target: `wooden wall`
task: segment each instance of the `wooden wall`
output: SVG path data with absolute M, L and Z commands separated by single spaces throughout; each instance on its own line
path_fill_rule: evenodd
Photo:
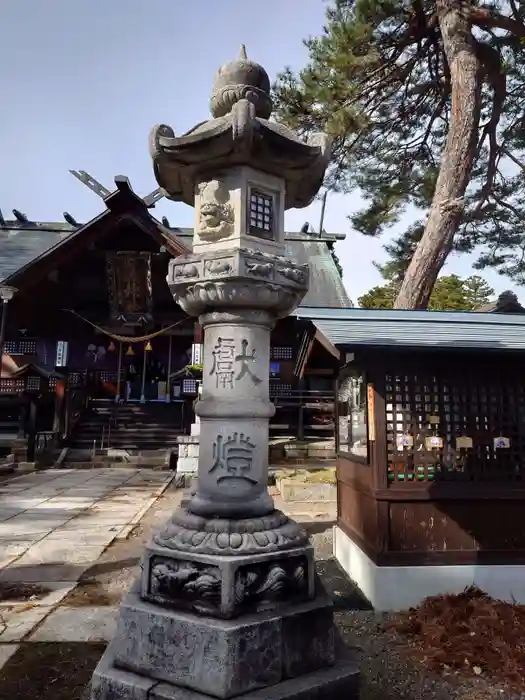
M 338 525 L 379 565 L 404 565 L 471 563 L 525 563 L 525 375 L 522 371 L 525 355 L 509 353 L 440 352 L 398 353 L 386 350 L 380 352 L 356 353 L 356 366 L 364 371 L 365 380 L 371 387 L 372 411 L 368 410 L 368 420 L 373 419 L 373 428 L 368 424 L 368 458 L 357 457 L 348 451 L 338 451 Z M 414 444 L 399 451 L 398 434 L 413 434 Z M 428 449 L 428 435 L 443 437 L 442 449 Z M 499 436 L 508 438 L 511 444 L 505 449 L 496 448 L 493 440 Z M 456 448 L 457 437 L 472 437 L 472 447 Z

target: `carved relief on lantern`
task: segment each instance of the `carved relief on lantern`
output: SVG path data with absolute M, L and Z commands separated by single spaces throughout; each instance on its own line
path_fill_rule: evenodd
M 208 242 L 214 242 L 230 237 L 234 231 L 234 209 L 230 201 L 230 193 L 224 184 L 217 180 L 212 180 L 207 182 L 203 182 L 198 185 L 199 202 L 198 213 L 198 235 L 200 240 Z

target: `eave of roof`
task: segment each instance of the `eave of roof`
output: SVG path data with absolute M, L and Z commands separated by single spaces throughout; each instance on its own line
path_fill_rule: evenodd
M 311 320 L 328 339 L 336 346 L 357 346 L 429 348 L 464 348 L 525 350 L 525 316 L 521 314 L 502 314 L 471 312 L 447 312 L 433 311 L 346 309 L 300 307 L 295 313 L 297 317 Z
M 109 208 L 88 223 L 75 227 L 67 223 L 55 222 L 50 223 L 10 221 L 0 227 L 0 244 L 2 251 L 0 258 L 0 280 L 6 283 L 13 282 L 39 261 L 54 253 L 60 246 L 68 245 L 85 231 L 112 214 Z M 351 302 L 327 245 L 345 238 L 344 234 L 324 233 L 320 235 L 297 232 L 287 232 L 285 236 L 286 256 L 310 264 L 310 287 L 302 305 L 315 307 L 348 308 Z M 137 202 L 140 217 L 146 222 L 146 216 L 162 238 L 165 246 L 174 255 L 181 254 L 181 245 L 191 251 L 193 228 L 168 227 L 151 215 L 146 208 L 142 209 Z

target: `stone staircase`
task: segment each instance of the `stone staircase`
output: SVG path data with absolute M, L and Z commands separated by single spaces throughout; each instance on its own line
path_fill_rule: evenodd
M 107 466 L 111 463 L 128 462 L 160 466 L 169 461 L 169 452 L 177 453 L 177 438 L 183 434 L 179 405 L 159 403 L 133 404 L 120 404 L 116 411 L 113 401 L 92 401 L 89 410 L 78 424 L 72 438 L 63 466 L 87 466 L 102 465 Z

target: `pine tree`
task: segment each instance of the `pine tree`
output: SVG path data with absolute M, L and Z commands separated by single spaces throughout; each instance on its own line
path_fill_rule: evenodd
M 451 311 L 469 311 L 474 310 L 489 302 L 495 292 L 484 279 L 475 275 L 463 280 L 455 274 L 438 278 L 432 292 L 429 303 L 428 308 L 432 310 Z M 392 309 L 400 287 L 393 281 L 384 285 L 374 287 L 358 299 L 358 303 L 361 308 L 378 309 Z
M 308 66 L 297 76 L 287 69 L 279 78 L 274 88 L 278 117 L 303 134 L 326 129 L 334 138 L 333 159 L 328 185 L 343 192 L 359 188 L 368 205 L 351 220 L 355 228 L 367 235 L 378 236 L 398 221 L 409 206 L 420 210 L 423 218 L 388 246 L 392 268 L 402 281 L 395 305 L 400 308 L 426 308 L 440 270 L 451 252 L 477 252 L 477 268 L 493 266 L 519 283 L 525 283 L 525 117 L 523 105 L 525 90 L 525 7 L 517 0 L 334 0 L 328 10 L 322 35 L 305 42 L 309 52 Z

